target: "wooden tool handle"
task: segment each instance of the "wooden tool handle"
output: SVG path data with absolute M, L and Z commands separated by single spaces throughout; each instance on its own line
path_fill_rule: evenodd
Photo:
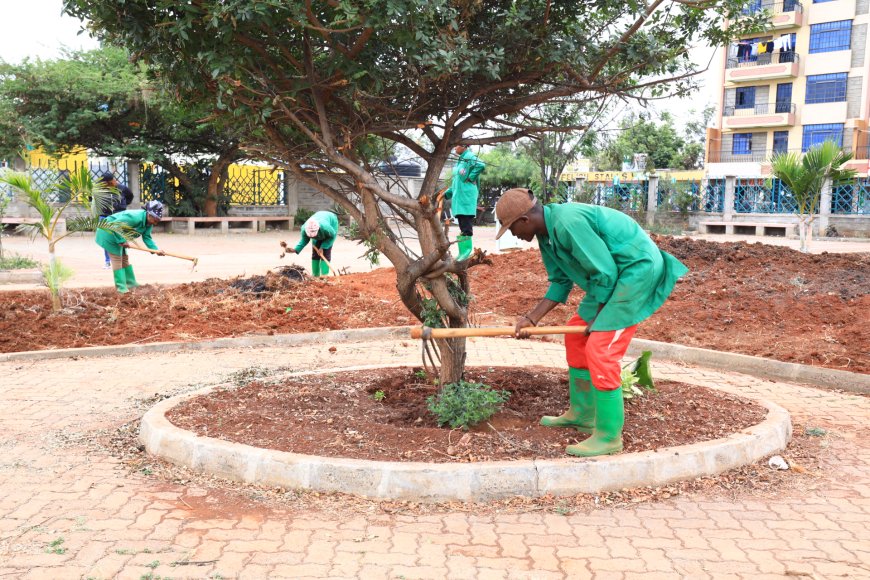
M 462 328 L 431 328 L 431 338 L 481 337 L 504 336 L 514 336 L 516 327 L 510 326 L 500 327 Z M 527 327 L 523 329 L 531 335 L 576 334 L 586 333 L 586 326 L 542 326 L 540 327 Z M 425 327 L 413 327 L 410 332 L 411 338 L 418 339 L 423 337 Z
M 188 256 L 170 253 L 164 251 L 164 255 L 192 261 L 196 261 L 198 258 Z M 155 250 L 134 245 L 128 246 L 129 249 L 134 249 L 148 252 L 154 254 L 158 254 L 161 250 Z

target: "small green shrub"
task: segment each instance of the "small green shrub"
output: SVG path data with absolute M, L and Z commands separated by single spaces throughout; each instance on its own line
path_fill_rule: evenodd
M 30 269 L 39 267 L 39 262 L 28 257 L 13 254 L 4 257 L 0 257 L 0 270 Z
M 427 400 L 429 410 L 436 416 L 439 426 L 448 425 L 452 428 L 458 428 L 467 429 L 471 426 L 486 420 L 493 416 L 509 398 L 509 393 L 503 390 L 499 391 L 493 390 L 484 384 L 464 381 L 445 385 L 436 395 L 430 396 Z
M 380 402 L 384 400 L 386 396 L 386 393 L 382 390 L 378 390 L 373 393 L 373 398 L 375 401 Z
M 315 212 L 304 208 L 298 208 L 294 216 L 294 224 L 298 226 L 302 226 Z

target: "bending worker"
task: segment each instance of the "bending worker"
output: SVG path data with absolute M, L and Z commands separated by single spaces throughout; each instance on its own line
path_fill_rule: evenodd
M 108 252 L 116 288 L 119 293 L 126 293 L 131 288 L 138 286 L 132 267 L 129 262 L 127 250 L 129 246 L 128 240 L 119 233 L 98 229 L 96 233 L 96 243 Z M 146 246 L 153 250 L 157 250 L 159 255 L 166 255 L 157 246 L 153 240 L 151 234 L 153 226 L 161 221 L 163 213 L 163 204 L 158 201 L 150 201 L 145 204 L 144 209 L 123 211 L 107 216 L 103 221 L 110 223 L 120 223 L 128 226 L 134 239 L 141 236 Z
M 689 271 L 681 262 L 659 248 L 632 218 L 618 211 L 604 207 L 579 203 L 540 205 L 528 189 L 511 189 L 504 193 L 495 206 L 495 212 L 502 225 L 495 239 L 509 230 L 516 236 L 526 241 L 537 239 L 550 284 L 547 292 L 534 309 L 518 318 L 515 328 L 517 338 L 527 338 L 523 329 L 536 325 L 555 306 L 566 301 L 575 284 L 585 291 L 585 295 L 569 325 L 586 325 L 587 333 L 565 335 L 566 356 L 569 368 L 569 409 L 559 417 L 542 417 L 541 425 L 556 427 L 570 427 L 592 435 L 580 443 L 566 447 L 567 454 L 586 457 L 621 452 L 624 412 L 620 362 L 640 322 L 652 315 L 670 295 L 678 278 Z
M 337 215 L 330 211 L 317 211 L 303 225 L 301 239 L 293 250 L 298 255 L 311 240 L 312 244 L 312 275 L 316 277 L 329 275 L 329 267 L 326 262 L 331 262 L 332 257 L 331 250 L 337 238 L 339 227 Z
M 456 261 L 462 261 L 469 258 L 473 250 L 473 223 L 477 213 L 479 191 L 478 186 L 478 178 L 485 168 L 485 163 L 481 162 L 472 151 L 462 144 L 453 149 L 459 158 L 453 169 L 451 185 L 445 192 L 445 199 L 451 200 L 451 211 L 453 216 L 457 218 L 460 229 L 460 234 L 457 238 L 459 253 Z

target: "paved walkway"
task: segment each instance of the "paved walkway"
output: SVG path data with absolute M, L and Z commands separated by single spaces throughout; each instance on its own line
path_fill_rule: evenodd
M 718 385 L 735 392 L 776 401 L 791 411 L 795 425 L 810 424 L 830 430 L 824 475 L 799 492 L 787 492 L 773 500 L 743 495 L 726 500 L 698 494 L 624 508 L 601 509 L 565 516 L 539 509 L 517 514 L 477 515 L 469 509 L 421 516 L 389 514 L 377 509 L 345 515 L 332 510 L 255 507 L 243 509 L 223 507 L 233 491 L 168 482 L 140 473 L 130 473 L 118 460 L 83 443 L 98 429 L 114 429 L 142 414 L 135 402 L 149 396 L 223 379 L 231 372 L 257 365 L 267 368 L 326 368 L 419 361 L 416 343 L 398 341 L 357 344 L 324 345 L 289 349 L 266 348 L 24 363 L 0 363 L 0 578 L 454 578 L 458 579 L 641 578 L 870 578 L 870 399 L 730 374 L 659 363 L 659 374 L 687 382 Z M 560 344 L 475 338 L 469 345 L 469 365 L 563 364 Z

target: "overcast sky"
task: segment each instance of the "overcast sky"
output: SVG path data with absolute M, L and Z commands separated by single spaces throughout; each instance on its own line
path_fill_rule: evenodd
M 60 57 L 63 46 L 70 49 L 89 49 L 98 47 L 98 43 L 86 33 L 78 34 L 82 22 L 62 14 L 62 0 L 0 0 L 0 6 L 3 10 L 3 29 L 0 33 L 0 59 L 12 63 L 18 63 L 25 57 L 49 59 Z M 711 87 L 716 87 L 716 60 L 709 71 L 701 77 L 702 89 L 690 98 L 657 102 L 653 107 L 658 111 L 666 110 L 672 113 L 681 126 L 688 118 L 688 111 L 692 109 L 700 111 L 707 103 L 716 104 L 717 98 Z M 697 63 L 705 67 L 713 52 L 712 48 L 700 48 L 695 50 Z

